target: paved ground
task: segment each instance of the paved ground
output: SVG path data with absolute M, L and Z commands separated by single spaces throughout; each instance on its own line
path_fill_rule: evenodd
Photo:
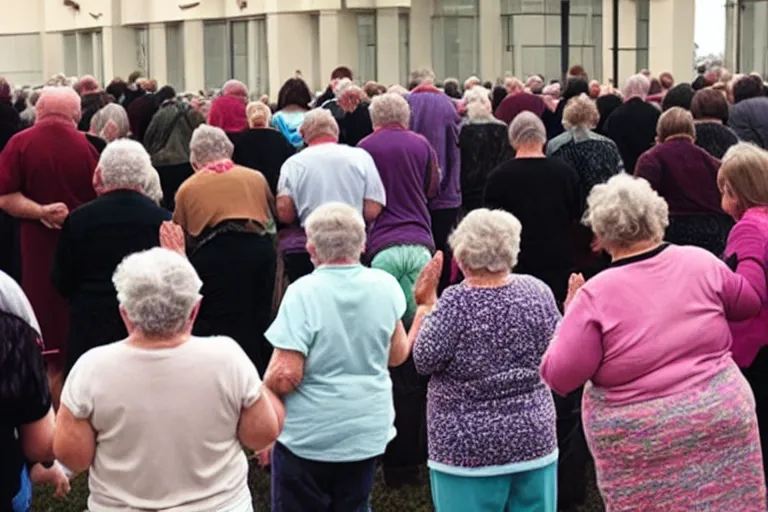
M 379 477 L 373 493 L 372 507 L 374 512 L 432 512 L 431 499 L 428 485 L 417 488 L 413 487 L 395 491 L 385 488 Z M 52 498 L 50 489 L 40 488 L 36 489 L 32 508 L 33 512 L 82 512 L 86 510 L 87 490 L 86 478 L 82 475 L 73 482 L 73 489 L 70 495 L 63 500 Z M 255 501 L 255 512 L 269 512 L 269 492 L 270 486 L 269 475 L 252 465 L 250 476 L 250 482 Z M 602 512 L 603 508 L 597 491 L 592 483 L 589 490 L 589 503 L 579 512 Z

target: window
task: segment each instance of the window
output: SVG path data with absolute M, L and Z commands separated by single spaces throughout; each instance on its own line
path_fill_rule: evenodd
M 399 58 L 400 74 L 403 86 L 407 86 L 410 78 L 410 27 L 409 16 L 406 12 L 399 15 L 399 49 L 400 53 Z
M 765 27 L 765 20 L 768 15 L 768 0 L 757 0 L 759 1 L 743 4 L 741 12 L 740 59 L 739 67 L 740 71 L 745 73 L 758 72 L 765 78 L 768 73 L 768 31 Z
M 149 38 L 148 27 L 135 28 L 136 65 L 136 70 L 141 71 L 143 77 L 149 77 L 150 73 L 149 52 Z
M 248 21 L 237 21 L 230 24 L 231 74 L 230 78 L 233 78 L 247 84 L 249 75 L 248 28 Z
M 0 35 L 0 45 L 4 50 L 0 55 L 0 67 L 3 71 L 3 76 L 18 86 L 39 84 L 42 79 L 48 79 L 48 77 L 43 77 L 41 37 L 39 33 L 31 34 Z M 67 45 L 64 45 L 66 62 Z M 65 66 L 65 71 L 70 77 L 69 70 Z M 64 35 L 66 44 L 68 35 Z
M 506 73 L 523 78 L 535 74 L 543 74 L 547 80 L 558 79 L 561 75 L 561 10 L 560 0 L 502 0 L 503 69 Z M 589 74 L 598 77 L 602 77 L 602 0 L 571 0 L 571 9 L 569 19 L 569 64 L 582 64 Z
M 262 18 L 253 21 L 252 25 L 255 32 L 251 38 L 255 43 L 253 50 L 253 57 L 255 57 L 255 62 L 253 62 L 254 72 L 251 77 L 253 82 L 248 81 L 251 92 L 256 92 L 260 94 L 267 94 L 269 87 L 269 74 L 266 19 Z
M 219 88 L 230 78 L 228 61 L 227 26 L 227 22 L 207 22 L 204 26 L 204 65 L 205 87 L 210 89 Z
M 636 71 L 648 69 L 649 65 L 649 31 L 650 9 L 650 0 L 636 0 L 636 17 L 637 21 L 636 40 Z
M 370 13 L 357 14 L 358 55 L 358 68 L 357 72 L 359 80 L 363 83 L 376 80 L 377 72 L 377 61 L 376 54 L 377 50 L 376 41 L 377 36 L 376 29 L 376 19 L 375 14 Z
M 78 75 L 95 75 L 94 66 L 94 53 L 92 33 L 88 32 L 82 32 L 78 34 L 79 40 L 79 58 Z
M 166 45 L 167 71 L 168 83 L 180 92 L 185 88 L 184 80 L 185 69 L 184 64 L 184 41 L 182 25 L 178 24 L 170 24 L 166 25 Z
M 266 92 L 268 80 L 268 61 L 266 23 L 264 18 L 254 20 L 240 20 L 228 22 L 206 22 L 204 26 L 204 54 L 205 84 L 207 88 L 219 88 L 229 79 L 236 79 L 248 85 L 251 91 Z
M 477 73 L 479 57 L 478 30 L 478 0 L 435 0 L 435 15 L 432 21 L 433 51 L 433 59 L 436 75 L 442 79 L 452 77 L 460 80 Z
M 64 73 L 68 76 L 78 76 L 78 54 L 77 33 L 69 33 L 63 35 L 64 57 Z

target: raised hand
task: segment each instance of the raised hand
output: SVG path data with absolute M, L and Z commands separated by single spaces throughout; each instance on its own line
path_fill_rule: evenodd
M 177 224 L 171 221 L 166 221 L 161 224 L 159 235 L 161 247 L 177 252 L 185 256 L 185 237 L 183 229 Z
M 579 289 L 585 284 L 585 279 L 581 273 L 575 274 L 575 273 L 570 276 L 568 284 L 568 293 L 564 304 L 566 308 L 568 307 L 574 298 Z
M 437 251 L 433 258 L 423 269 L 414 287 L 414 297 L 417 305 L 422 306 L 422 305 L 431 306 L 437 303 L 437 291 L 443 266 L 444 258 L 442 251 Z

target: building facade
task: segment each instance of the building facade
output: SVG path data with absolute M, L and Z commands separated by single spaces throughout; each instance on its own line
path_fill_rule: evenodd
M 768 78 L 768 0 L 726 0 L 726 40 L 725 63 L 728 68 L 744 73 L 758 72 L 764 79 Z
M 58 71 L 71 75 L 92 74 L 105 81 L 137 70 L 184 91 L 216 87 L 232 76 L 248 84 L 252 91 L 275 95 L 282 82 L 299 71 L 313 88 L 322 88 L 334 67 L 342 64 L 353 68 L 360 81 L 375 80 L 386 84 L 405 83 L 410 69 L 431 66 L 441 79 L 452 76 L 461 79 L 474 74 L 490 81 L 508 74 L 523 77 L 538 72 L 550 79 L 560 77 L 560 28 L 561 0 L 23 0 L 0 0 L 4 15 L 0 20 L 0 74 L 19 84 L 37 84 Z M 694 0 L 619 0 L 620 80 L 643 68 L 688 76 L 692 70 Z M 570 63 L 581 63 L 594 78 L 606 81 L 612 76 L 613 0 L 570 0 Z

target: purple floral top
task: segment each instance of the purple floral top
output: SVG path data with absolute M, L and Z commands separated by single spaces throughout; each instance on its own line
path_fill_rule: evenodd
M 557 451 L 556 416 L 552 393 L 539 376 L 539 364 L 561 318 L 552 293 L 544 283 L 530 276 L 514 275 L 508 285 L 497 288 L 475 288 L 462 284 L 446 289 L 439 301 L 436 310 L 425 319 L 412 352 L 418 373 L 431 376 L 428 391 L 428 437 L 430 462 L 461 468 L 484 468 L 490 466 L 508 466 L 543 458 Z

